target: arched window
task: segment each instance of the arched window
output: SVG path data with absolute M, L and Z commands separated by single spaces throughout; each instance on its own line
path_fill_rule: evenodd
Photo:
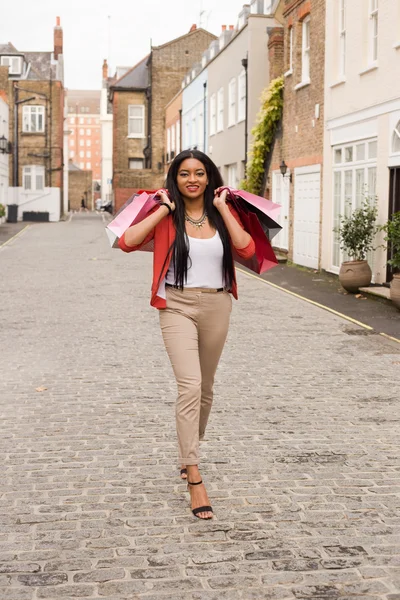
M 396 126 L 393 133 L 392 148 L 392 152 L 395 153 L 400 153 L 400 121 L 399 121 Z

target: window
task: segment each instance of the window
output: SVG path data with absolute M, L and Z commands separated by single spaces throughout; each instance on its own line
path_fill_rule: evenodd
M 171 161 L 170 160 L 171 148 L 171 130 L 169 127 L 167 130 L 167 162 Z
M 232 78 L 229 84 L 229 107 L 228 122 L 228 126 L 235 125 L 236 121 L 236 78 Z
M 197 142 L 198 148 L 204 150 L 204 121 L 203 110 L 201 110 L 198 117 L 197 124 L 198 129 L 197 136 Z
M 91 135 L 91 129 L 86 129 L 86 135 L 89 136 Z
M 91 140 L 86 140 L 86 146 L 89 147 L 91 146 Z
M 228 186 L 232 187 L 236 189 L 238 184 L 237 177 L 237 167 L 236 163 L 234 164 L 228 165 Z
M 245 71 L 241 71 L 243 72 L 239 75 L 238 82 L 239 93 L 238 104 L 238 122 L 243 121 L 246 116 L 246 75 Z
M 172 125 L 171 128 L 171 155 L 173 152 L 175 156 L 176 146 L 176 138 L 175 129 L 175 125 Z M 170 157 L 173 158 L 173 156 Z
M 142 158 L 130 158 L 129 161 L 129 169 L 143 169 L 144 167 L 144 162 Z
M 176 150 L 177 154 L 179 154 L 181 150 L 181 124 L 179 120 L 178 120 L 176 124 Z
M 74 139 L 70 139 L 70 145 L 72 148 L 75 144 L 75 143 Z
M 346 52 L 346 0 L 339 0 L 339 77 L 345 77 Z
M 84 129 L 80 128 L 82 129 L 79 129 L 79 135 L 83 136 L 85 132 L 84 133 Z
M 84 162 L 80 162 L 79 165 L 81 169 L 84 169 Z
M 70 158 L 73 158 L 75 154 L 74 151 L 70 151 Z
M 17 75 L 21 74 L 22 70 L 22 57 L 10 56 L 2 56 L 1 59 L 1 66 L 8 66 L 9 68 L 9 74 L 12 75 Z
M 45 127 L 44 119 L 45 113 L 45 107 L 43 106 L 28 105 L 23 107 L 23 131 L 31 133 L 44 133 Z
M 84 119 L 85 118 L 81 117 L 79 119 L 79 124 L 84 124 Z
M 399 121 L 396 126 L 393 133 L 392 148 L 392 153 L 396 154 L 400 152 L 400 121 Z
M 144 130 L 145 132 L 144 123 L 144 115 L 145 109 L 144 105 L 129 105 L 128 110 L 128 136 L 135 138 L 140 138 L 144 137 Z
M 91 124 L 92 119 L 91 118 L 87 118 L 87 124 Z
M 378 57 L 378 0 L 369 0 L 370 6 L 369 14 L 370 26 L 370 38 L 369 42 L 370 52 L 370 62 L 376 62 Z
M 87 151 L 86 154 L 86 158 L 91 158 L 91 151 Z
M 334 180 L 333 191 L 334 229 L 339 226 L 339 215 L 349 214 L 356 208 L 360 207 L 365 197 L 375 198 L 376 192 L 376 172 L 377 140 L 373 139 L 333 148 L 334 158 Z M 341 262 L 348 259 L 340 249 L 339 237 L 336 232 L 333 239 L 332 256 L 332 268 L 338 272 Z M 372 265 L 373 257 L 372 253 L 367 256 L 370 265 Z
M 81 157 L 79 158 L 84 158 L 84 151 L 80 151 L 79 156 Z
M 214 135 L 216 132 L 216 96 L 217 95 L 213 94 L 210 99 L 210 135 Z
M 84 140 L 82 139 L 79 140 L 79 145 L 82 146 L 84 146 Z
M 217 130 L 218 132 L 223 131 L 224 125 L 224 88 L 220 88 L 218 92 L 217 101 Z
M 302 83 L 308 83 L 310 80 L 310 17 L 306 17 L 303 22 L 302 27 Z
M 86 165 L 86 169 L 89 169 L 90 171 L 91 167 L 91 162 L 87 162 Z
M 75 117 L 71 117 L 70 120 L 70 124 L 75 124 Z
M 38 191 L 44 191 L 44 180 L 45 174 L 44 167 L 36 165 L 37 166 L 23 166 L 23 187 L 25 191 L 29 191 L 33 192 Z

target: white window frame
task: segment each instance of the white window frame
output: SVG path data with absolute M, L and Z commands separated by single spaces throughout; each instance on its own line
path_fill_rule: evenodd
M 131 170 L 140 170 L 144 168 L 144 159 L 142 158 L 129 158 L 128 161 L 128 168 Z M 140 166 L 133 166 L 135 162 L 135 160 L 137 164 L 140 160 L 141 162 Z
M 85 134 L 85 130 L 81 128 L 80 130 L 79 128 L 79 135 L 84 136 Z
M 244 69 L 238 77 L 238 114 L 237 121 L 238 123 L 245 120 L 246 116 L 246 73 Z
M 79 140 L 79 144 L 81 147 L 84 146 L 84 141 L 85 140 L 81 139 Z
M 339 145 L 332 147 L 333 163 L 332 209 L 333 227 L 336 229 L 339 225 L 339 215 L 349 214 L 349 209 L 352 211 L 361 204 L 364 191 L 370 196 L 374 197 L 376 193 L 377 159 L 377 155 L 370 157 L 370 144 L 377 144 L 377 138 L 370 138 L 363 140 Z M 339 238 L 337 233 L 334 233 L 332 238 L 331 259 L 331 272 L 339 273 L 340 264 L 348 258 L 344 252 L 340 250 Z M 350 207 L 348 207 L 346 200 L 346 184 L 351 185 L 351 193 L 349 197 L 350 203 Z M 363 157 L 361 160 L 357 160 L 357 146 L 364 146 Z M 340 201 L 338 202 L 336 196 L 336 179 L 340 180 Z M 358 187 L 357 177 L 361 174 L 364 182 L 362 192 Z M 335 162 L 335 151 L 341 151 L 341 162 Z M 370 252 L 367 258 L 372 268 L 373 252 Z M 346 150 L 351 151 L 352 156 L 351 160 L 346 160 Z M 369 189 L 370 177 L 375 186 L 375 189 Z M 338 264 L 335 264 L 335 257 L 338 257 Z
M 145 138 L 145 106 L 143 105 L 134 104 L 128 106 L 128 138 Z M 140 132 L 136 133 L 132 131 L 132 126 L 135 121 L 141 121 Z M 140 108 L 141 115 L 137 116 L 132 114 L 134 112 L 132 109 L 133 108 L 135 109 Z
M 86 168 L 87 170 L 91 170 L 92 169 L 91 162 L 86 162 Z
M 45 170 L 44 166 L 38 165 L 27 165 L 23 166 L 22 173 L 22 178 L 23 188 L 25 192 L 31 193 L 35 193 L 44 191 L 45 185 Z
M 400 120 L 395 127 L 393 133 L 392 143 L 391 152 L 392 155 L 396 155 L 400 154 L 400 148 L 399 146 L 399 150 L 395 150 L 395 144 L 398 140 L 400 144 Z
M 171 148 L 171 128 L 168 128 L 167 131 L 167 162 L 171 161 L 170 160 Z
M 176 153 L 179 154 L 181 150 L 181 124 L 179 119 L 176 123 Z
M 377 63 L 378 57 L 378 26 L 379 28 L 378 19 L 378 0 L 369 0 L 369 62 L 373 64 Z
M 301 83 L 304 84 L 310 83 L 310 17 L 309 15 L 304 18 L 302 25 L 302 72 Z
M 1 59 L 1 66 L 5 66 L 9 67 L 9 74 L 12 75 L 20 75 L 22 72 L 22 57 L 20 56 L 2 56 Z
M 222 87 L 218 90 L 217 101 L 217 132 L 222 132 L 224 129 L 224 88 Z
M 69 144 L 72 148 L 75 144 L 75 140 L 74 139 L 70 139 L 70 144 Z
M 174 154 L 175 157 L 176 147 L 176 139 L 175 124 L 172 124 L 171 127 L 171 156 L 173 152 Z
M 203 108 L 201 107 L 198 115 L 197 124 L 197 145 L 198 149 L 204 151 L 204 121 Z
M 84 152 L 82 149 L 79 153 L 79 157 L 82 158 L 84 158 Z
M 232 187 L 236 189 L 238 183 L 237 178 L 237 163 L 233 163 L 229 165 L 228 164 L 227 173 L 228 186 Z
M 91 129 L 86 129 L 86 135 L 89 136 L 91 135 Z
M 91 140 L 86 140 L 86 145 L 87 147 L 91 147 Z
M 232 78 L 229 83 L 228 92 L 229 99 L 228 100 L 229 107 L 228 108 L 228 127 L 234 126 L 236 123 L 236 78 Z
M 346 69 L 346 0 L 339 0 L 338 7 L 339 5 L 339 45 L 338 64 L 338 68 L 339 78 L 344 78 Z
M 217 130 L 216 107 L 216 95 L 215 93 L 211 95 L 210 100 L 210 136 L 215 135 Z
M 23 105 L 23 133 L 45 133 L 45 107 L 42 105 Z
M 91 151 L 86 151 L 86 158 L 91 158 Z

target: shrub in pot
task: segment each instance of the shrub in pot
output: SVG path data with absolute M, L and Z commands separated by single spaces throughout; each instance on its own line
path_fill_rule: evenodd
M 372 275 L 371 269 L 366 259 L 367 253 L 373 249 L 373 242 L 377 229 L 376 225 L 377 211 L 376 200 L 372 201 L 369 197 L 365 197 L 360 207 L 353 210 L 349 209 L 349 214 L 339 216 L 340 226 L 334 230 L 338 233 L 340 241 L 340 247 L 347 255 L 351 259 L 342 263 L 339 274 L 339 280 L 344 289 L 352 293 L 356 293 L 360 287 L 366 287 L 371 283 Z
M 387 262 L 393 267 L 400 270 L 400 211 L 393 214 L 391 218 L 382 226 L 378 229 L 385 233 L 384 239 L 386 243 L 385 248 L 390 247 L 391 251 L 391 257 Z M 390 286 L 390 297 L 395 306 L 400 309 L 400 272 L 398 273 L 394 273 Z

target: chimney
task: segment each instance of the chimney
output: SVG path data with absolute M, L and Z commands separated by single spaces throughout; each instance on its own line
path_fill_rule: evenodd
M 225 32 L 227 28 L 227 26 L 226 25 L 222 25 L 222 32 Z
M 108 66 L 107 59 L 104 59 L 103 65 L 102 68 L 102 76 L 103 80 L 109 79 L 108 78 Z
M 234 30 L 234 25 L 229 25 L 229 30 L 232 31 Z
M 63 33 L 62 29 L 60 25 L 60 17 L 56 17 L 56 25 L 54 29 L 54 60 L 58 60 L 59 55 L 63 55 Z
M 195 24 L 193 24 L 190 29 L 190 32 L 192 32 L 196 30 L 197 30 L 197 25 Z

